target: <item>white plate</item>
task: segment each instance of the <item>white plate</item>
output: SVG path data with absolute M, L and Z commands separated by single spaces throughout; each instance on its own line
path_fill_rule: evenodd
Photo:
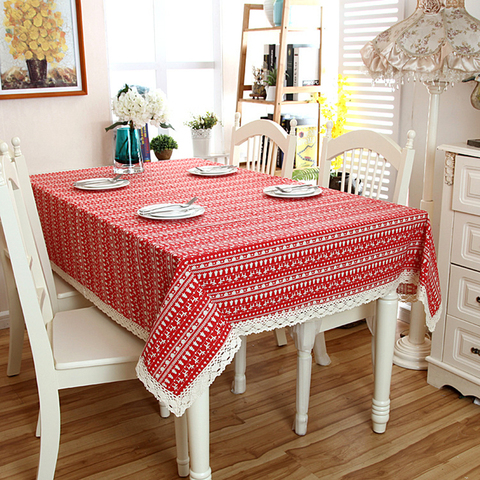
M 194 167 L 188 170 L 188 172 L 195 175 L 206 176 L 215 176 L 226 175 L 234 173 L 238 170 L 236 166 L 212 165 L 208 165 L 206 166 Z
M 305 188 L 297 187 L 293 188 L 288 192 L 282 192 L 275 186 L 269 186 L 264 188 L 263 192 L 268 195 L 279 198 L 302 198 L 307 197 L 316 196 L 322 193 L 322 189 L 317 186 L 305 185 Z M 282 188 L 288 188 L 288 185 L 281 185 Z
M 175 204 L 165 204 L 149 205 L 138 210 L 137 213 L 140 216 L 144 218 L 159 220 L 180 219 L 184 219 L 193 217 L 201 215 L 205 212 L 205 207 L 198 205 L 193 205 L 188 208 L 182 209 L 178 208 L 169 211 L 166 207 L 177 205 Z M 148 208 L 152 208 L 155 207 L 165 207 L 166 212 L 158 211 L 160 212 L 154 213 L 142 212 L 143 209 Z
M 80 180 L 74 183 L 74 187 L 78 189 L 85 190 L 105 190 L 121 188 L 130 184 L 129 180 L 124 179 L 120 179 L 114 182 L 110 182 L 108 178 L 97 178 L 93 179 Z M 92 181 L 95 180 L 95 182 Z

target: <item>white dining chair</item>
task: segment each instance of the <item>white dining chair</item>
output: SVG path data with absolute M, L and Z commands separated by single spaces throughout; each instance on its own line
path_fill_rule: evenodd
M 277 167 L 277 157 L 280 150 L 283 154 L 282 166 L 280 176 L 287 178 L 291 178 L 293 171 L 296 148 L 296 129 L 297 121 L 293 118 L 290 123 L 290 131 L 286 132 L 284 128 L 277 123 L 267 119 L 255 120 L 244 125 L 240 126 L 241 115 L 238 111 L 235 115 L 235 122 L 233 127 L 229 160 L 229 164 L 238 166 L 242 160 L 241 166 L 248 170 L 275 175 Z M 241 160 L 241 155 L 242 149 L 244 149 L 244 154 Z
M 55 312 L 38 250 L 37 241 L 32 229 L 27 205 L 20 189 L 20 183 L 15 165 L 8 154 L 8 146 L 3 142 L 0 146 L 0 217 L 6 253 L 4 267 L 15 280 L 16 293 L 20 301 L 34 363 L 40 406 L 39 422 L 36 433 L 40 435 L 40 455 L 37 476 L 38 480 L 54 479 L 60 441 L 60 410 L 59 389 L 136 379 L 135 368 L 145 343 L 114 322 L 95 307 Z M 189 472 L 186 420 L 185 416 L 176 419 L 178 475 L 187 476 Z
M 17 170 L 19 185 L 26 206 L 31 227 L 34 233 L 35 239 L 45 275 L 51 294 L 52 304 L 55 312 L 91 306 L 92 304 L 89 300 L 55 273 L 51 269 L 43 237 L 42 228 L 39 220 L 34 197 L 30 182 L 28 170 L 25 158 L 20 149 L 20 140 L 17 136 L 12 139 L 13 150 L 8 153 Z M 25 327 L 19 300 L 14 288 L 15 282 L 12 276 L 5 274 L 5 282 L 11 286 L 8 290 L 12 293 L 8 297 L 9 315 L 9 351 L 7 369 L 7 376 L 14 376 L 20 374 Z M 4 264 L 6 251 L 2 247 L 0 255 Z
M 413 146 L 415 132 L 411 129 L 407 134 L 407 142 L 403 149 L 388 136 L 369 130 L 363 130 L 351 131 L 336 138 L 331 138 L 333 123 L 328 121 L 325 135 L 323 139 L 319 167 L 319 176 L 318 185 L 329 188 L 332 170 L 332 162 L 334 162 L 339 180 L 339 186 L 341 191 L 359 194 L 365 197 L 382 200 L 389 199 L 394 203 L 402 205 L 407 205 L 409 186 L 415 153 Z M 326 349 L 323 331 L 317 335 L 314 352 L 316 362 L 320 365 L 327 365 L 331 363 Z M 358 317 L 354 321 L 366 318 L 371 330 L 373 316 L 353 310 L 342 315 L 346 318 Z M 390 196 L 386 195 L 386 191 L 390 191 Z
M 241 115 L 237 111 L 232 134 L 229 164 L 240 166 L 245 169 L 272 175 L 277 175 L 277 157 L 283 153 L 280 176 L 287 178 L 292 177 L 296 151 L 296 119 L 292 119 L 290 123 L 290 131 L 286 132 L 279 124 L 267 119 L 255 120 L 244 125 L 240 126 Z M 234 363 L 235 374 L 232 386 L 232 392 L 236 394 L 244 393 L 246 388 L 246 338 L 242 337 L 240 350 L 236 353 Z M 278 346 L 286 345 L 287 341 L 285 328 L 273 330 Z M 240 158 L 243 150 L 244 157 Z
M 406 145 L 403 149 L 390 138 L 382 134 L 368 130 L 351 131 L 333 139 L 331 135 L 333 124 L 329 120 L 323 140 L 319 166 L 319 186 L 329 187 L 333 160 L 340 179 L 340 190 L 370 198 L 386 199 L 387 188 L 391 191 L 391 201 L 403 205 L 407 204 L 409 184 L 413 167 L 414 155 L 413 142 L 416 132 L 409 130 Z M 296 415 L 294 427 L 297 434 L 304 435 L 307 429 L 311 371 L 311 352 L 313 348 L 315 362 L 320 365 L 327 365 L 331 363 L 326 348 L 324 332 L 331 329 L 365 319 L 373 336 L 375 332 L 374 320 L 375 316 L 376 302 L 372 302 L 342 312 L 327 316 L 319 321 L 314 321 L 309 325 L 294 327 L 294 337 L 298 353 L 297 360 Z M 372 337 L 372 356 L 375 351 Z

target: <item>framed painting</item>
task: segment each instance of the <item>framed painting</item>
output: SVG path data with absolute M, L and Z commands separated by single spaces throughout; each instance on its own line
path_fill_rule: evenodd
M 76 95 L 87 95 L 87 89 L 81 8 L 81 0 L 0 0 L 0 99 L 8 99 Z

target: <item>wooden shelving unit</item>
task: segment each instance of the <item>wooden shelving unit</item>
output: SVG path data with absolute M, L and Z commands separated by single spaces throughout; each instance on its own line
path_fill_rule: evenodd
M 237 102 L 236 111 L 242 113 L 242 108 L 243 104 L 264 104 L 273 106 L 273 121 L 280 123 L 282 107 L 286 105 L 301 104 L 306 104 L 306 101 L 283 100 L 285 95 L 291 93 L 312 93 L 321 91 L 321 77 L 322 27 L 322 9 L 320 8 L 318 27 L 314 29 L 310 28 L 300 28 L 295 26 L 289 27 L 290 17 L 290 7 L 295 6 L 316 6 L 320 4 L 319 0 L 284 0 L 283 7 L 282 25 L 278 27 L 254 28 L 250 28 L 250 12 L 257 10 L 263 10 L 263 5 L 259 4 L 245 4 L 242 33 L 240 59 L 237 92 Z M 274 32 L 278 32 L 279 38 L 279 56 L 277 64 L 277 80 L 275 101 L 269 101 L 250 98 L 244 98 L 245 92 L 252 92 L 252 85 L 245 84 L 245 77 L 248 43 L 250 41 L 255 41 L 249 37 L 258 32 Z M 286 71 L 286 62 L 288 37 L 289 33 L 298 32 L 312 32 L 312 30 L 318 32 L 319 38 L 319 73 L 320 86 L 284 86 L 284 75 L 280 73 Z

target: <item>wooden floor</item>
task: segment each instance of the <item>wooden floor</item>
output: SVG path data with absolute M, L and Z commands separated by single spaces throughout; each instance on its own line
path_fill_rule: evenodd
M 271 332 L 249 337 L 247 392 L 239 397 L 228 392 L 233 375 L 231 365 L 215 382 L 211 389 L 211 463 L 214 480 L 325 480 L 350 479 L 441 480 L 480 479 L 480 407 L 450 388 L 438 390 L 426 383 L 426 373 L 394 367 L 391 397 L 392 403 L 391 417 L 385 435 L 372 433 L 370 417 L 372 382 L 370 354 L 370 333 L 363 324 L 351 329 L 338 329 L 327 333 L 327 344 L 333 363 L 327 367 L 314 366 L 308 435 L 297 437 L 291 429 L 294 410 L 295 373 L 296 354 L 291 341 L 287 347 L 276 348 Z M 163 419 L 158 416 L 156 402 L 138 380 L 120 383 L 61 391 L 62 432 L 56 479 L 116 480 L 121 479 L 170 480 L 177 478 L 172 418 Z M 0 332 L 0 479 L 31 480 L 35 478 L 40 443 L 34 434 L 38 407 L 33 367 L 27 341 L 25 345 L 22 373 L 10 379 L 6 375 L 8 329 Z

